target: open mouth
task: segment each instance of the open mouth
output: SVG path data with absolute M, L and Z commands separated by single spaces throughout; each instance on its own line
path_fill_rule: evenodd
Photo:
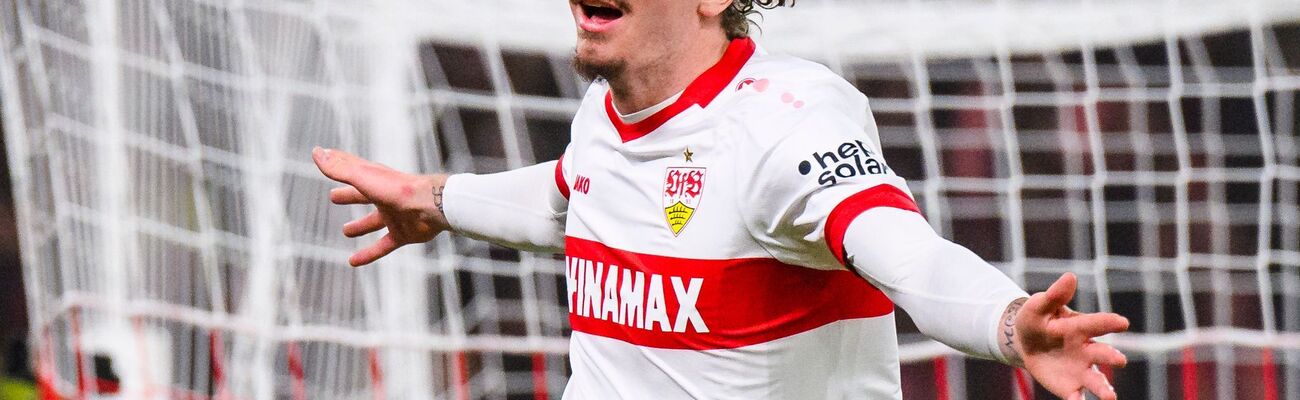
M 589 1 L 584 1 L 579 4 L 582 13 L 589 21 L 599 25 L 603 25 L 621 18 L 625 14 L 622 10 L 612 5 L 603 2 Z

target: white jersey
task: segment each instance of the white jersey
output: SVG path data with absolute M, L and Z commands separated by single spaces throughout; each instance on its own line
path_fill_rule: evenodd
M 565 234 L 573 374 L 565 391 L 565 399 L 901 399 L 898 352 L 892 303 L 884 294 L 844 265 L 842 240 L 850 221 L 865 210 L 881 206 L 917 210 L 905 184 L 885 163 L 864 95 L 823 66 L 794 58 L 764 54 L 750 39 L 734 39 L 721 60 L 689 85 L 675 103 L 636 124 L 624 124 L 613 109 L 608 87 L 602 80 L 591 85 L 573 122 L 572 140 L 556 169 L 556 184 L 569 200 Z

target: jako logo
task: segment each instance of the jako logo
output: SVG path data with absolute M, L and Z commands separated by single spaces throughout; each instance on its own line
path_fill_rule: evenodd
M 798 166 L 799 174 L 804 175 L 811 174 L 814 163 L 819 167 L 818 183 L 824 186 L 834 185 L 839 179 L 845 179 L 861 175 L 890 173 L 891 171 L 884 162 L 878 160 L 871 150 L 867 149 L 861 140 L 842 143 L 832 152 L 814 152 L 811 160 L 801 161 Z
M 587 194 L 590 188 L 590 179 L 582 175 L 578 175 L 573 185 L 572 189 L 583 194 Z

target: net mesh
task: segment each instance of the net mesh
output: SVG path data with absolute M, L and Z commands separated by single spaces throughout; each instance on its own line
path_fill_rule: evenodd
M 0 84 L 38 374 L 47 390 L 69 397 L 116 392 L 130 398 L 391 398 L 514 399 L 558 397 L 566 380 L 566 329 L 561 260 L 450 236 L 400 250 L 371 268 L 349 269 L 345 258 L 367 240 L 345 239 L 338 227 L 368 210 L 327 204 L 328 183 L 309 162 L 312 146 L 339 147 L 405 171 L 494 172 L 557 158 L 568 139 L 568 122 L 586 85 L 567 68 L 574 32 L 563 5 L 529 1 L 201 0 L 0 0 Z M 908 179 L 926 215 L 940 233 L 970 248 L 1031 290 L 1041 290 L 1064 271 L 1081 275 L 1077 310 L 1119 312 L 1135 323 L 1131 333 L 1106 338 L 1129 353 L 1131 367 L 1110 372 L 1123 398 L 1300 399 L 1300 103 L 1300 1 L 931 1 L 808 3 L 767 13 L 759 43 L 825 63 L 869 95 L 891 168 Z M 1045 395 L 1015 370 L 965 358 L 923 337 L 901 317 L 904 393 L 917 399 L 1024 398 Z

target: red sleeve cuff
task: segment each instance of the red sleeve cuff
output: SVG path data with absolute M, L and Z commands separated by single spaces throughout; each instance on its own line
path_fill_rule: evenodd
M 888 184 L 880 184 L 852 195 L 840 202 L 828 215 L 825 227 L 825 240 L 831 252 L 841 265 L 845 263 L 843 248 L 844 236 L 849 226 L 856 217 L 867 210 L 878 207 L 891 207 L 920 213 L 919 209 L 912 198 L 904 192 L 896 187 Z
M 564 155 L 562 154 L 558 160 L 555 169 L 555 182 L 559 191 L 566 200 L 570 198 L 570 191 L 563 173 L 563 165 Z

